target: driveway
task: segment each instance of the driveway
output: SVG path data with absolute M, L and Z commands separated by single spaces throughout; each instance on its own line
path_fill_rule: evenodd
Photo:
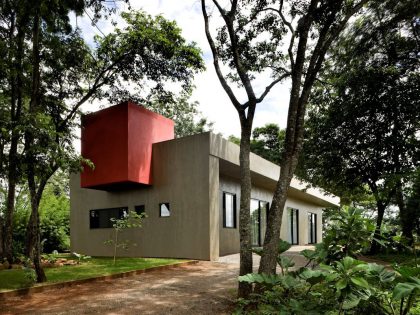
M 137 275 L 130 277 L 83 284 L 65 288 L 19 297 L 9 298 L 5 301 L 0 301 L 0 314 L 201 314 L 229 314 L 233 311 L 236 294 L 237 279 L 239 263 L 239 255 L 229 255 L 221 258 L 219 262 L 208 262 L 202 261 L 197 264 L 184 266 Z M 297 255 L 298 248 L 292 249 L 286 255 Z M 259 257 L 255 256 L 255 262 L 257 265 Z

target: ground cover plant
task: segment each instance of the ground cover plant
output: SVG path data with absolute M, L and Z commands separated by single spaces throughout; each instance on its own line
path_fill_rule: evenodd
M 141 270 L 180 262 L 183 260 L 173 259 L 149 258 L 126 258 L 118 257 L 116 265 L 113 262 L 113 257 L 93 257 L 87 260 L 82 260 L 80 264 L 65 266 L 54 268 L 44 268 L 48 279 L 47 284 L 91 278 L 136 270 Z M 0 291 L 11 290 L 32 286 L 34 279 L 31 278 L 31 268 L 14 269 L 0 270 Z M 59 255 L 58 257 L 74 258 L 71 255 Z
M 291 258 L 281 256 L 291 245 L 281 239 L 278 245 L 279 255 L 276 260 L 281 271 L 277 274 L 249 274 L 239 277 L 239 281 L 245 282 L 253 285 L 254 293 L 247 299 L 239 299 L 237 313 L 242 314 L 390 314 L 395 315 L 420 314 L 420 267 L 415 260 L 393 264 L 392 268 L 374 263 L 367 263 L 358 259 L 367 250 L 374 233 L 374 226 L 365 219 L 357 209 L 348 208 L 337 212 L 324 237 L 325 242 L 316 245 L 314 250 L 305 250 L 300 253 L 308 260 L 307 266 L 297 269 L 293 269 L 294 263 Z M 255 250 L 260 255 L 262 250 Z

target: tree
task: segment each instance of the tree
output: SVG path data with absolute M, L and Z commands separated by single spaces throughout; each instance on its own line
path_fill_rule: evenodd
M 190 88 L 189 90 L 184 91 L 177 97 L 172 97 L 163 98 L 161 94 L 159 97 L 154 97 L 150 100 L 145 101 L 144 99 L 135 100 L 153 111 L 173 120 L 175 123 L 175 137 L 181 137 L 211 131 L 213 127 L 213 123 L 207 121 L 207 118 L 203 117 L 201 112 L 198 109 L 199 103 L 195 101 L 190 100 L 192 92 Z
M 285 130 L 279 128 L 278 124 L 271 123 L 266 125 L 262 127 L 258 127 L 254 129 L 252 134 L 251 149 L 252 152 L 278 165 L 281 163 L 282 150 L 285 137 Z
M 304 177 L 313 183 L 339 194 L 364 190 L 366 186 L 375 199 L 377 211 L 375 238 L 380 238 L 380 230 L 386 207 L 395 199 L 400 208 L 402 218 L 406 213 L 403 192 L 404 183 L 418 165 L 419 141 L 417 134 L 420 129 L 420 104 L 417 91 L 420 81 L 418 70 L 419 63 L 417 58 L 413 58 L 418 52 L 416 29 L 410 26 L 419 7 L 415 2 L 396 3 L 389 1 L 381 4 L 373 3 L 368 14 L 353 23 L 352 27 L 341 38 L 334 50 L 331 59 L 312 99 L 312 105 L 307 126 L 307 139 L 302 168 Z M 371 251 L 376 253 L 379 248 L 377 243 L 373 241 Z M 405 235 L 411 239 L 410 232 L 406 231 Z M 401 29 L 407 30 L 402 34 Z
M 284 78 L 290 76 L 292 82 L 286 133 L 279 180 L 275 190 L 269 214 L 267 228 L 259 271 L 266 273 L 275 273 L 277 252 L 283 213 L 288 188 L 294 172 L 302 145 L 303 135 L 303 126 L 307 102 L 313 85 L 324 61 L 325 56 L 331 44 L 343 30 L 348 20 L 361 9 L 367 0 L 345 2 L 341 1 L 322 1 L 314 0 L 306 2 L 296 1 L 239 1 L 232 1 L 229 9 L 224 9 L 217 1 L 213 1 L 225 24 L 219 31 L 217 43 L 213 40 L 209 30 L 208 15 L 203 0 L 202 5 L 207 37 L 212 51 L 215 68 L 221 83 L 239 114 L 241 123 L 241 195 L 240 222 L 241 244 L 241 272 L 252 272 L 248 260 L 251 259 L 249 237 L 249 200 L 250 194 L 249 157 L 249 146 L 253 116 L 255 111 L 255 106 L 261 98 L 256 97 L 251 84 L 255 74 L 272 68 L 274 80 L 261 95 L 265 96 L 273 86 Z M 231 79 L 245 89 L 248 99 L 243 105 L 238 102 L 225 78 Z M 222 60 L 236 72 L 224 77 L 219 64 Z M 268 41 L 258 43 L 256 39 L 268 38 Z M 290 42 L 283 47 L 285 40 Z
M 121 248 L 127 251 L 130 245 L 136 245 L 135 243 L 131 243 L 128 239 L 121 240 L 121 233 L 126 230 L 130 228 L 138 228 L 142 227 L 142 221 L 145 216 L 146 218 L 146 213 L 137 213 L 134 211 L 130 211 L 128 212 L 124 211 L 121 218 L 111 218 L 112 225 L 113 229 L 113 237 L 105 242 L 105 244 L 113 246 L 113 263 L 115 266 L 118 248 Z
M 285 130 L 280 128 L 277 124 L 273 123 L 269 123 L 261 127 L 257 127 L 253 130 L 252 135 L 250 146 L 250 151 L 278 165 L 280 164 L 285 134 Z M 231 135 L 228 140 L 238 145 L 240 144 L 240 139 L 232 135 Z
M 283 51 L 278 47 L 284 33 L 280 17 L 270 12 L 261 12 L 260 7 L 264 5 L 264 1 L 231 1 L 229 8 L 225 10 L 218 1 L 214 0 L 214 4 L 223 21 L 223 26 L 217 30 L 217 35 L 215 39 L 210 30 L 210 23 L 205 0 L 201 0 L 202 10 L 205 26 L 205 31 L 213 56 L 213 63 L 219 80 L 233 105 L 237 111 L 241 127 L 240 150 L 239 156 L 240 164 L 240 178 L 241 190 L 239 220 L 240 246 L 240 275 L 244 275 L 252 272 L 252 248 L 250 226 L 250 198 L 251 194 L 250 151 L 250 140 L 254 115 L 257 104 L 261 103 L 274 86 L 291 74 L 282 67 Z M 261 93 L 255 90 L 256 76 L 268 70 L 271 74 L 272 80 Z M 251 284 L 239 281 L 238 293 L 239 297 L 246 297 L 251 291 Z M 231 87 L 232 83 L 240 86 L 246 94 L 245 101 L 241 103 Z M 228 74 L 222 74 L 222 64 L 226 64 L 232 71 Z
M 47 181 L 58 168 L 67 169 L 78 167 L 79 160 L 72 147 L 73 135 L 72 131 L 80 106 L 90 100 L 107 98 L 113 102 L 129 95 L 131 85 L 136 85 L 136 90 L 147 97 L 160 94 L 171 95 L 166 82 L 178 82 L 184 90 L 190 89 L 192 75 L 203 68 L 199 49 L 193 44 L 186 43 L 175 23 L 167 20 L 160 16 L 154 18 L 142 12 L 124 13 L 123 18 L 127 21 L 127 26 L 101 38 L 96 38 L 96 45 L 93 49 L 86 45 L 80 34 L 80 29 L 73 30 L 69 22 L 68 15 L 71 10 L 79 14 L 90 6 L 98 17 L 106 11 L 106 5 L 102 1 L 78 2 L 60 2 L 52 4 L 46 1 L 40 0 L 33 3 L 21 2 L 12 2 L 8 15 L 2 15 L 3 22 L 7 27 L 15 16 L 26 18 L 21 23 L 23 35 L 31 45 L 22 50 L 29 63 L 24 67 L 9 67 L 11 73 L 16 73 L 23 78 L 30 78 L 24 87 L 19 95 L 24 105 L 20 107 L 24 117 L 19 122 L 19 128 L 11 129 L 19 131 L 18 143 L 22 146 L 15 152 L 19 159 L 12 159 L 9 151 L 9 170 L 11 161 L 23 161 L 22 168 L 28 185 L 32 210 L 28 226 L 27 254 L 33 259 L 39 283 L 46 279 L 40 266 L 39 229 L 39 204 Z M 11 89 L 7 85 L 3 85 L 2 90 L 4 97 L 13 103 L 8 93 Z M 16 29 L 8 30 L 12 34 L 11 43 L 15 43 Z M 9 180 L 19 178 L 14 174 Z

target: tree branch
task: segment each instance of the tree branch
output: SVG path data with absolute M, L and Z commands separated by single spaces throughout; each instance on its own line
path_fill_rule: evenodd
M 266 87 L 264 91 L 258 99 L 257 97 L 256 103 L 259 103 L 263 101 L 266 96 L 275 85 L 280 82 L 287 77 L 291 75 L 291 74 L 289 71 L 278 78 L 274 80 Z
M 219 55 L 216 46 L 212 37 L 210 33 L 209 26 L 209 18 L 206 9 L 205 4 L 205 0 L 201 0 L 203 17 L 204 17 L 205 26 L 205 30 L 206 36 L 210 46 L 213 56 L 213 62 L 217 76 L 222 86 L 226 92 L 232 103 L 238 112 L 242 111 L 241 104 L 237 99 L 233 92 L 231 88 L 225 79 L 221 71 L 219 63 Z
M 283 22 L 289 29 L 291 33 L 291 38 L 289 43 L 288 52 L 289 57 L 292 71 L 293 71 L 294 65 L 293 48 L 295 36 L 295 31 L 290 21 L 287 21 L 282 11 L 283 11 L 283 8 L 284 0 L 281 0 L 280 4 L 280 8 L 278 11 L 279 14 Z

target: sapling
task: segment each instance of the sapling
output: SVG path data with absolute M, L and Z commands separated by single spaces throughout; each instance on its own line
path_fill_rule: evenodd
M 111 218 L 112 225 L 113 229 L 113 237 L 110 239 L 105 241 L 105 244 L 109 245 L 113 245 L 114 252 L 113 257 L 113 263 L 115 266 L 117 253 L 118 248 L 122 248 L 127 251 L 130 245 L 136 246 L 136 243 L 132 243 L 129 239 L 121 240 L 119 238 L 119 234 L 124 230 L 131 228 L 138 228 L 142 227 L 142 222 L 146 215 L 144 212 L 139 214 L 134 211 L 130 211 L 128 212 L 124 211 L 122 218 Z

